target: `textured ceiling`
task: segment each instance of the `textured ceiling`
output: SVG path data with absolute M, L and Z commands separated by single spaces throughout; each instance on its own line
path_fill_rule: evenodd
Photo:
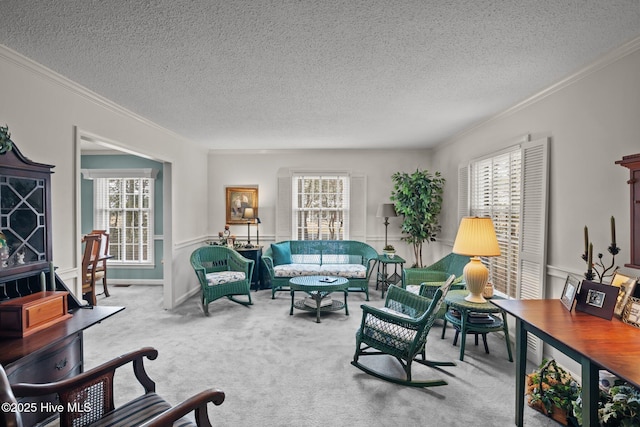
M 607 52 L 640 35 L 640 0 L 515 0 L 511 1 L 377 0 L 293 0 L 271 1 L 249 0 L 0 0 L 0 43 L 148 119 L 187 138 L 214 149 L 235 149 L 427 147 L 502 111 L 584 67 Z

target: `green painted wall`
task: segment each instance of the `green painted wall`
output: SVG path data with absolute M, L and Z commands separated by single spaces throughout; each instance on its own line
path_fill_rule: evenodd
M 163 164 L 155 161 L 130 155 L 82 155 L 81 160 L 81 169 L 118 169 L 151 168 L 159 170 L 155 183 L 154 192 L 154 235 L 163 236 Z M 121 281 L 129 279 L 139 281 L 163 279 L 163 273 L 162 259 L 163 253 L 163 240 L 154 240 L 154 251 L 155 267 L 109 267 L 109 278 Z M 93 181 L 82 178 L 81 183 L 81 231 L 84 235 L 94 229 L 93 222 Z

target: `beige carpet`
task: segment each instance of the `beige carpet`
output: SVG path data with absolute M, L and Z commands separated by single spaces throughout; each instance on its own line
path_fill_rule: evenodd
M 452 346 L 453 330 L 449 328 L 445 340 L 440 339 L 441 325 L 437 324 L 432 331 L 426 348 L 429 359 L 456 361 L 458 366 L 445 368 L 441 371 L 415 364 L 414 376 L 418 378 L 445 378 L 449 385 L 425 389 L 398 386 L 372 377 L 350 365 L 355 347 L 354 335 L 361 319 L 360 304 L 365 303 L 363 294 L 350 294 L 349 299 L 350 316 L 341 311 L 323 314 L 321 324 L 315 323 L 315 314 L 298 310 L 289 316 L 290 296 L 281 292 L 273 301 L 268 290 L 253 292 L 254 306 L 245 307 L 225 299 L 210 304 L 210 317 L 204 316 L 197 297 L 192 298 L 172 312 L 161 309 L 162 288 L 158 286 L 113 287 L 110 298 L 99 297 L 98 305 L 125 305 L 125 311 L 85 331 L 85 355 L 87 368 L 139 347 L 152 346 L 159 350 L 159 358 L 146 364 L 151 377 L 156 381 L 158 393 L 174 405 L 203 389 L 215 387 L 226 392 L 226 401 L 219 407 L 210 406 L 209 413 L 213 424 L 220 426 L 488 426 L 513 426 L 515 415 L 515 364 L 508 361 L 505 343 L 498 334 L 488 334 L 490 354 L 485 354 L 482 344 L 476 347 L 470 336 L 464 362 L 458 361 L 459 347 Z M 140 391 L 128 369 L 116 375 L 117 404 L 139 395 Z M 525 411 L 525 426 L 556 426 L 555 422 L 527 407 Z M 383 369 L 398 370 L 397 361 L 383 357 L 368 357 L 360 360 Z M 371 290 L 371 305 L 383 305 L 379 291 Z

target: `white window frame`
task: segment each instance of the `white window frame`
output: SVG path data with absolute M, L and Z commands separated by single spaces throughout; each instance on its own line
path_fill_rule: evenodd
M 346 173 L 340 173 L 296 172 L 291 175 L 291 240 L 299 240 L 303 237 L 313 240 L 349 240 L 350 196 L 350 176 Z M 302 235 L 302 230 L 310 228 L 299 223 L 301 216 L 305 212 L 317 218 L 319 222 L 315 233 Z M 322 183 L 327 180 L 342 180 L 342 191 L 341 195 L 325 193 Z M 332 212 L 340 212 L 341 220 L 333 236 L 329 232 L 329 227 L 325 218 Z M 311 180 L 318 181 L 317 191 L 310 194 L 304 192 L 301 186 L 304 180 Z M 302 206 L 302 204 L 311 199 L 321 202 L 312 206 Z
M 139 169 L 92 169 L 82 170 L 84 178 L 94 180 L 94 210 L 94 229 L 103 229 L 110 230 L 114 228 L 109 224 L 110 210 L 103 204 L 107 200 L 108 182 L 111 179 L 123 180 L 122 186 L 125 180 L 148 180 L 148 206 L 137 206 L 133 208 L 124 208 L 116 210 L 134 211 L 147 216 L 147 234 L 146 239 L 142 239 L 143 229 L 139 221 L 137 232 L 138 237 L 136 250 L 138 259 L 123 260 L 118 258 L 117 253 L 127 254 L 126 240 L 120 241 L 120 247 L 114 252 L 113 248 L 117 245 L 113 238 L 114 233 L 110 231 L 109 251 L 114 257 L 109 259 L 107 263 L 114 266 L 155 266 L 154 212 L 155 200 L 155 181 L 158 171 L 150 168 L 141 168 Z M 120 228 L 120 235 L 125 236 L 127 226 L 123 223 Z M 147 256 L 144 259 L 145 247 Z M 122 195 L 126 196 L 123 190 Z

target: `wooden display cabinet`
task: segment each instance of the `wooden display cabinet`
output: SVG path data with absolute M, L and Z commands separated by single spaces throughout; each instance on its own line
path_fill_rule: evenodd
M 629 263 L 624 265 L 631 268 L 640 269 L 640 154 L 624 156 L 621 160 L 614 162 L 630 170 L 630 178 L 627 182 L 630 187 L 630 250 L 631 258 Z
M 0 363 L 4 368 L 11 383 L 25 382 L 44 383 L 62 380 L 83 372 L 83 331 L 120 311 L 124 307 L 85 307 L 55 273 L 52 261 L 51 204 L 51 178 L 53 166 L 34 162 L 23 156 L 14 144 L 11 150 L 0 153 Z M 32 425 L 49 417 L 50 413 L 35 412 L 26 414 L 23 418 L 24 425 Z M 42 402 L 57 402 L 55 394 L 20 400 L 21 403 L 36 402 L 38 408 Z

